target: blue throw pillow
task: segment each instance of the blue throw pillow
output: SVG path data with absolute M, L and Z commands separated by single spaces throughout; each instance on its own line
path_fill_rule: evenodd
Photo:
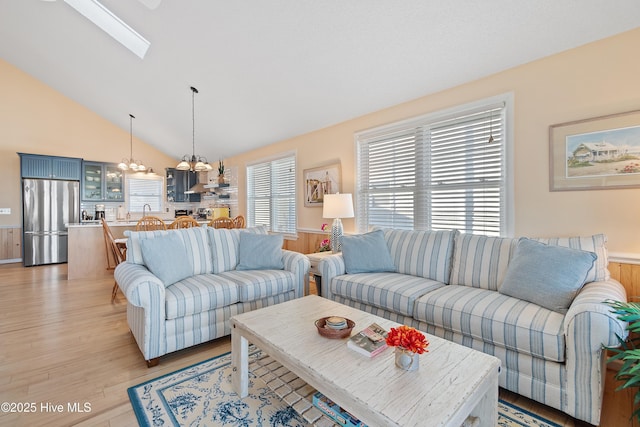
M 377 230 L 368 233 L 357 235 L 342 236 L 342 253 L 344 260 L 346 272 L 350 274 L 372 272 L 395 272 L 396 268 L 384 238 L 384 234 L 382 230 Z
M 574 298 L 585 283 L 589 271 L 592 267 L 596 257 L 595 253 L 574 249 L 541 243 L 525 238 L 521 238 L 508 265 L 502 285 L 499 289 L 500 293 L 531 302 L 556 312 L 566 313 Z
M 193 271 L 192 264 L 187 256 L 185 246 L 182 240 L 177 233 L 168 232 L 169 234 L 149 239 L 141 239 L 140 241 L 142 256 L 145 264 L 150 271 L 161 280 L 166 287 L 170 285 L 193 275 Z
M 280 270 L 284 269 L 283 254 L 282 250 L 283 242 L 283 235 L 269 235 L 257 234 L 249 232 L 241 232 L 239 242 L 239 262 L 235 270 L 258 270 L 267 269 Z

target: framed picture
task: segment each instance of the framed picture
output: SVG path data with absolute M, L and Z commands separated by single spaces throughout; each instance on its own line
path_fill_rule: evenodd
M 589 190 L 640 187 L 640 110 L 553 125 L 549 129 L 550 147 L 550 191 Z
M 305 207 L 319 207 L 323 206 L 324 194 L 333 194 L 341 192 L 341 167 L 340 163 L 336 163 L 325 166 L 308 169 L 303 170 L 304 186 Z

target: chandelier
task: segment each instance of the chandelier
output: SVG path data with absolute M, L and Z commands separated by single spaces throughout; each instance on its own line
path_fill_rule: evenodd
M 187 155 L 183 156 L 180 162 L 176 167 L 177 170 L 187 170 L 199 172 L 212 170 L 213 168 L 208 162 L 205 157 L 195 155 L 195 123 L 194 102 L 195 94 L 199 92 L 195 87 L 191 87 L 192 93 L 192 127 L 193 131 L 192 138 L 192 156 Z
M 118 164 L 118 168 L 124 171 L 145 172 L 147 168 L 142 162 L 138 160 L 134 160 L 132 153 L 132 121 L 135 117 L 131 114 L 129 114 L 130 118 L 130 155 L 129 159 L 124 159 Z

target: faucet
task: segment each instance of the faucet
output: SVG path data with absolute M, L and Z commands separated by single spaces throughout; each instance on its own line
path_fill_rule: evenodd
M 145 214 L 145 210 L 147 206 L 149 208 L 149 212 L 151 212 L 151 208 L 150 204 L 144 204 L 143 207 L 143 217 L 147 216 Z

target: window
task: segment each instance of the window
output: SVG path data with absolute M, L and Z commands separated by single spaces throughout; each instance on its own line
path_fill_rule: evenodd
M 163 189 L 163 177 L 156 175 L 133 174 L 126 176 L 126 186 L 128 209 L 129 212 L 143 212 L 143 207 L 146 203 L 151 207 L 150 212 L 162 213 Z
M 462 232 L 497 236 L 511 234 L 510 191 L 507 156 L 508 151 L 507 122 L 512 102 L 509 95 L 490 100 L 362 132 L 356 135 L 357 151 L 357 224 L 360 232 L 365 232 L 372 226 L 425 230 L 457 229 Z
M 273 232 L 289 234 L 296 234 L 296 214 L 295 155 L 288 154 L 285 156 L 247 166 L 247 222 L 248 226 L 266 225 Z

